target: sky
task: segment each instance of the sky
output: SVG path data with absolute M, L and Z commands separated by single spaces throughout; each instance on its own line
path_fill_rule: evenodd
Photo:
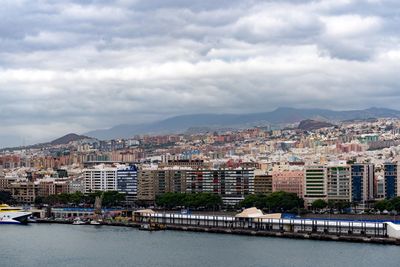
M 83 133 L 95 129 L 107 128 L 119 124 L 152 121 L 176 115 L 200 113 L 243 113 L 269 111 L 278 107 L 327 108 L 338 110 L 377 107 L 400 109 L 400 30 L 400 0 L 325 0 L 321 1 L 283 0 L 278 1 L 230 0 L 83 0 L 79 1 L 51 0 L 1 0 L 0 13 L 0 146 L 14 146 L 50 140 L 70 132 Z

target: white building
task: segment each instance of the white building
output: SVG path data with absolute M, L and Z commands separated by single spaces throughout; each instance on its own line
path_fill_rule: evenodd
M 88 168 L 83 170 L 84 181 L 85 193 L 88 193 L 98 191 L 117 191 L 117 167 L 108 167 L 104 165 L 97 165 L 92 168 Z
M 83 170 L 84 185 L 84 192 L 87 193 L 99 191 L 118 191 L 118 192 L 126 195 L 128 201 L 132 201 L 136 198 L 137 194 L 137 168 L 134 166 L 118 165 L 114 167 L 113 166 L 97 165 L 92 168 L 88 168 Z

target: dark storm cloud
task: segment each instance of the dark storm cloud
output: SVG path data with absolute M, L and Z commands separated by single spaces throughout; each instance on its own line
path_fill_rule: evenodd
M 254 1 L 248 0 L 222 1 L 146 0 L 88 1 L 4 0 L 0 12 L 0 137 L 7 138 L 1 145 L 9 144 L 12 135 L 18 144 L 23 140 L 34 142 L 72 131 L 83 132 L 116 124 L 141 122 L 177 114 L 203 112 L 253 112 L 269 110 L 279 106 L 322 107 L 345 109 L 379 106 L 398 108 L 397 101 L 400 95 L 397 71 L 400 66 L 400 53 L 398 29 L 400 4 L 394 0 Z

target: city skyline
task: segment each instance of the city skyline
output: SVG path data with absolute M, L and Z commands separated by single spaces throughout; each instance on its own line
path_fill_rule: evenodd
M 71 132 L 83 133 L 91 130 L 111 127 L 118 124 L 152 121 L 176 115 L 210 112 L 219 113 L 240 113 L 261 112 L 283 106 L 303 108 L 328 108 L 337 110 L 367 108 L 374 106 L 395 108 L 399 97 L 397 73 L 400 58 L 397 9 L 400 5 L 395 1 L 218 1 L 115 1 L 111 3 L 104 1 L 6 1 L 0 13 L 4 21 L 0 27 L 0 138 L 3 144 L 18 145 L 39 142 Z

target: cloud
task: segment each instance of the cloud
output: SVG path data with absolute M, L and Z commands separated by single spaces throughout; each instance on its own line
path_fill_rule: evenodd
M 2 2 L 0 32 L 0 137 L 2 146 L 20 144 L 23 139 L 34 142 L 69 132 L 84 132 L 92 129 L 109 127 L 121 123 L 138 123 L 174 115 L 204 112 L 254 112 L 271 110 L 279 106 L 312 107 L 326 107 L 336 109 L 347 109 L 380 106 L 398 108 L 396 103 L 400 95 L 398 76 L 400 50 L 398 28 L 400 21 L 396 12 L 400 7 L 396 0 L 378 1 L 365 0 L 283 1 L 210 1 L 159 0 L 75 1 L 14 0 Z

